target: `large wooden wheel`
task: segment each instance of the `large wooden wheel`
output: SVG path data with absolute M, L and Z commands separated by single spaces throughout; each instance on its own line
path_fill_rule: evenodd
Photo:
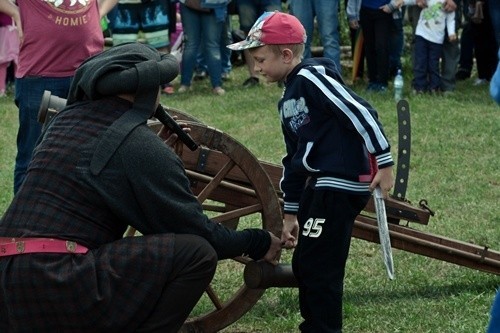
M 187 174 L 191 182 L 192 190 L 202 205 L 206 214 L 216 221 L 234 229 L 253 228 L 262 228 L 270 231 L 279 237 L 281 232 L 282 220 L 280 204 L 276 191 L 268 175 L 256 157 L 241 144 L 228 135 L 214 128 L 202 124 L 169 108 L 168 112 L 188 122 L 191 129 L 191 136 L 200 146 L 194 153 L 184 146 L 181 151 L 177 150 L 184 163 Z M 239 257 L 219 262 L 216 274 L 211 284 L 183 326 L 180 332 L 216 332 L 233 323 L 250 310 L 263 294 L 266 289 L 250 289 L 243 283 L 243 272 L 246 264 L 253 260 L 245 257 Z M 153 130 L 159 131 L 161 124 L 150 124 Z

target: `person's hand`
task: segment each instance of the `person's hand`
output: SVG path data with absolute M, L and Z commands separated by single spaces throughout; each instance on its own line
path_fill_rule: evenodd
M 392 12 L 390 8 L 387 4 L 384 5 L 378 8 L 380 9 L 385 13 L 390 14 Z
M 354 19 L 353 20 L 349 20 L 349 27 L 352 29 L 359 29 L 360 25 L 359 27 L 359 21 Z
M 297 244 L 298 236 L 299 226 L 296 215 L 286 214 L 284 216 L 282 233 L 281 240 L 283 248 L 290 249 L 295 248 Z
M 159 137 L 163 140 L 165 144 L 173 149 L 179 156 L 181 152 L 182 154 L 182 149 L 183 143 L 179 140 L 178 139 L 178 135 L 176 134 L 166 126 L 162 126 L 158 134 Z M 184 132 L 188 133 L 192 130 L 191 129 L 187 124 L 182 122 L 178 122 L 179 126 L 183 129 Z M 173 116 L 172 118 L 177 121 L 178 116 Z
M 404 4 L 404 0 L 396 0 L 394 4 L 397 9 L 398 7 L 398 9 L 402 7 Z
M 388 192 L 393 188 L 394 184 L 394 178 L 392 170 L 392 166 L 384 168 L 380 169 L 379 169 L 371 183 L 369 187 L 370 191 L 374 190 L 376 186 L 380 186 L 384 198 L 388 198 Z
M 267 252 L 263 258 L 263 260 L 267 261 L 273 265 L 277 265 L 280 255 L 282 247 L 282 244 L 280 239 L 270 232 L 269 232 L 271 236 L 271 241 L 270 246 Z
M 453 12 L 455 11 L 457 7 L 456 3 L 452 0 L 446 0 L 443 5 L 443 10 L 447 12 Z
M 458 39 L 457 38 L 456 34 L 452 34 L 454 35 L 449 35 L 449 40 L 450 42 L 454 42 Z
M 427 6 L 427 1 L 425 0 L 416 0 L 416 5 L 421 8 L 426 8 Z

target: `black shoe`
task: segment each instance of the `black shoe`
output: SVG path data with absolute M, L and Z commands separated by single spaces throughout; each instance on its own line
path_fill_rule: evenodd
M 253 87 L 259 84 L 259 78 L 255 77 L 251 77 L 244 81 L 245 82 L 241 85 L 246 88 Z

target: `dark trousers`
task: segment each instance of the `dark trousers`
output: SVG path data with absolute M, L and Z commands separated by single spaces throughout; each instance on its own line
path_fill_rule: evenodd
M 392 77 L 397 74 L 398 69 L 402 69 L 402 65 L 401 60 L 404 44 L 403 18 L 394 19 L 393 17 L 391 29 L 391 34 L 389 46 L 389 75 Z
M 146 322 L 142 324 L 136 332 L 144 333 L 147 332 L 177 332 L 181 327 L 211 281 L 215 272 L 217 261 L 217 255 L 211 245 L 204 239 L 198 236 L 190 235 L 176 235 L 175 239 L 173 269 L 171 274 L 171 278 L 163 290 L 157 292 L 162 293 L 154 311 Z
M 472 32 L 474 40 L 474 46 L 477 70 L 479 79 L 491 80 L 492 77 L 496 69 L 498 60 L 497 55 L 498 48 L 489 11 L 488 1 L 483 6 L 484 19 L 479 23 L 471 23 Z
M 413 86 L 416 91 L 436 91 L 440 89 L 440 80 L 439 63 L 443 45 L 431 42 L 419 36 L 415 36 L 415 44 L 414 75 Z
M 367 61 L 368 75 L 370 83 L 376 83 L 384 86 L 388 86 L 389 70 L 389 51 L 391 31 L 393 24 L 392 14 L 385 13 L 381 10 L 374 10 L 363 7 L 361 7 L 360 14 L 360 19 L 361 27 L 363 31 L 366 60 Z
M 327 190 L 314 190 L 308 186 L 302 197 L 298 214 L 298 220 L 300 227 L 298 245 L 294 252 L 292 260 L 293 271 L 298 281 L 299 287 L 299 302 L 301 314 L 304 320 L 299 327 L 301 332 L 320 333 L 342 332 L 342 304 L 345 267 L 348 256 L 354 220 L 367 203 L 369 197 Z
M 470 76 L 473 67 L 474 53 L 474 41 L 472 33 L 471 21 L 467 21 L 463 27 L 460 38 L 460 52 L 459 69 L 468 72 Z

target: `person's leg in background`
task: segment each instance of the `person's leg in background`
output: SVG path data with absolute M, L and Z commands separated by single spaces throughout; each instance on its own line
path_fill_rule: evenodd
M 463 18 L 460 20 L 462 29 L 460 35 L 460 42 L 459 40 L 460 48 L 460 54 L 457 72 L 456 71 L 455 77 L 457 81 L 461 81 L 470 78 L 473 66 L 474 52 L 474 45 L 472 33 L 471 22 L 470 18 L 468 14 L 468 9 L 469 5 L 468 0 L 460 0 L 456 3 L 461 5 L 461 12 L 457 11 L 456 14 L 460 14 Z
M 440 60 L 442 56 L 443 52 L 443 45 L 428 41 L 426 42 L 428 49 L 428 66 L 427 64 L 428 72 L 428 82 L 429 92 L 434 93 L 439 93 L 441 90 L 442 82 L 443 78 L 440 75 Z
M 218 95 L 224 94 L 225 92 L 222 88 L 222 73 L 221 42 L 222 32 L 226 23 L 225 21 L 218 21 L 213 12 L 201 14 L 201 45 L 205 60 L 206 58 L 207 70 L 214 93 Z
M 416 49 L 415 42 L 416 38 L 415 33 L 417 24 L 420 16 L 421 8 L 415 5 L 406 7 L 407 17 L 409 22 L 412 29 L 412 35 L 410 44 L 411 54 L 413 73 L 415 73 L 416 61 Z M 417 92 L 421 92 L 419 90 L 415 89 L 415 85 L 419 86 L 422 84 L 417 84 L 413 81 L 415 81 L 415 77 L 412 78 L 412 86 Z
M 446 94 L 455 90 L 456 82 L 456 75 L 460 58 L 460 47 L 458 39 L 452 42 L 449 41 L 449 34 L 450 33 L 446 32 L 444 41 L 442 46 L 441 63 L 440 69 L 441 77 L 440 85 L 439 89 Z M 457 0 L 457 7 L 455 11 L 455 34 L 458 34 L 458 29 L 461 23 L 461 17 L 460 13 L 462 12 L 461 3 Z
M 17 152 L 14 173 L 14 194 L 16 194 L 23 182 L 37 141 L 41 133 L 42 125 L 38 121 L 38 113 L 43 94 L 45 90 L 50 91 L 52 95 L 64 98 L 68 95 L 72 77 L 57 78 L 37 77 L 16 78 L 15 97 L 15 103 L 19 109 L 19 127 L 17 135 Z
M 458 40 L 453 42 L 446 39 L 442 47 L 441 75 L 441 84 L 440 88 L 442 92 L 451 92 L 455 90 L 456 83 L 456 79 L 455 79 L 459 61 L 460 57 L 460 51 L 459 44 Z
M 415 36 L 414 41 L 414 48 L 413 71 L 413 80 L 412 85 L 415 93 L 419 94 L 428 91 L 428 83 L 427 79 L 428 69 L 428 58 L 427 41 L 420 36 Z
M 364 36 L 366 57 L 367 61 L 369 77 L 370 81 L 367 90 L 375 92 L 383 92 L 387 91 L 389 72 L 389 39 L 392 22 L 392 14 L 387 14 L 380 10 L 374 10 L 362 7 L 360 11 L 360 21 Z
M 222 73 L 222 80 L 230 80 L 230 74 L 232 70 L 231 55 L 231 49 L 227 48 L 227 45 L 232 44 L 231 25 L 230 15 L 228 15 L 225 23 L 222 30 L 221 37 L 221 46 L 220 44 L 221 51 Z
M 304 59 L 310 58 L 312 55 L 311 51 L 311 47 L 314 31 L 314 22 L 315 16 L 313 4 L 314 0 L 290 0 L 289 7 L 291 14 L 298 18 L 304 27 L 307 35 L 307 39 L 305 45 L 304 56 L 303 54 Z
M 455 79 L 459 61 L 460 57 L 460 49 L 458 40 L 450 42 L 446 34 L 445 40 L 442 46 L 441 75 L 441 84 L 440 88 L 442 92 L 451 92 L 455 90 L 456 83 L 456 79 Z
M 231 50 L 226 46 L 232 43 L 232 38 L 230 32 L 231 30 L 230 19 L 229 15 L 223 28 L 221 35 L 221 42 L 220 47 L 222 67 L 222 71 L 221 75 L 223 80 L 229 80 L 232 69 L 231 58 Z M 194 80 L 202 80 L 206 78 L 208 70 L 204 56 L 201 49 L 197 57 L 197 63 L 195 69 Z
M 397 73 L 398 69 L 402 69 L 402 65 L 401 60 L 404 44 L 403 18 L 403 13 L 400 9 L 399 11 L 394 11 L 393 16 L 389 46 L 389 76 L 394 77 Z
M 388 86 L 389 72 L 389 39 L 386 37 L 390 35 L 393 19 L 392 14 L 388 14 L 380 10 L 376 13 L 377 15 L 375 25 L 375 46 L 376 54 L 377 72 L 378 82 L 380 85 L 380 92 L 386 91 Z
M 238 13 L 240 26 L 240 30 L 242 30 L 246 36 L 257 19 L 262 15 L 264 11 L 269 11 L 271 12 L 276 10 L 281 11 L 281 0 L 236 0 L 236 6 Z M 242 85 L 247 88 L 255 86 L 259 84 L 259 74 L 255 72 L 253 59 L 250 55 L 248 50 L 244 50 L 244 56 L 247 66 L 249 74 L 249 78 L 244 81 Z
M 471 77 L 472 67 L 473 69 L 474 51 L 474 40 L 473 40 L 471 24 L 470 20 L 467 20 L 464 25 L 461 33 L 460 40 L 460 55 L 458 68 L 455 76 L 457 80 L 465 80 Z
M 478 74 L 478 77 L 474 84 L 477 85 L 485 84 L 490 81 L 496 69 L 498 60 L 497 53 L 498 49 L 489 12 L 488 2 L 483 2 L 483 13 L 484 18 L 479 23 L 472 22 L 472 27 L 476 60 L 476 66 Z
M 340 73 L 342 73 L 340 58 L 340 45 L 339 22 L 339 0 L 308 0 L 311 1 L 318 25 L 318 30 L 321 42 L 323 46 L 323 56 L 329 58 L 334 61 Z
M 181 84 L 178 90 L 179 94 L 185 92 L 190 88 L 194 70 L 195 69 L 196 61 L 201 43 L 201 13 L 188 7 L 181 3 L 180 9 L 185 41 L 184 50 L 182 55 L 181 70 Z

